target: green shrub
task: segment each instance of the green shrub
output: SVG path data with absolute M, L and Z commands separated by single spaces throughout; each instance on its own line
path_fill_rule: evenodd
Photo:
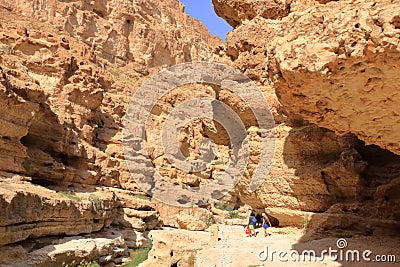
M 305 218 L 304 216 L 301 220 L 301 225 L 304 232 L 307 232 L 308 231 L 308 227 L 310 222 L 310 219 L 307 215 Z
M 233 208 L 233 206 L 229 204 L 224 202 L 219 201 L 217 202 L 216 202 L 214 206 L 215 206 L 215 208 L 227 211 L 233 211 L 234 206 Z
M 146 260 L 147 260 L 148 256 L 149 253 L 152 248 L 152 242 L 150 242 L 148 247 L 146 248 L 141 248 L 130 250 L 130 258 L 134 259 L 130 262 L 124 265 L 124 267 L 135 267 Z
M 95 210 L 96 211 L 104 209 L 104 200 L 96 196 L 91 196 L 90 195 L 89 200 L 92 204 Z
M 81 198 L 71 193 L 60 191 L 56 193 L 62 196 L 66 197 L 72 200 L 79 202 L 82 200 Z
M 202 215 L 200 219 L 202 221 L 206 224 L 207 227 L 209 227 L 213 224 L 215 224 L 215 220 L 213 216 L 214 215 L 208 214 L 206 215 Z
M 81 262 L 81 263 L 76 266 L 78 267 L 100 267 L 102 266 L 98 264 L 98 263 L 94 261 L 92 262 L 87 263 L 85 262 Z
M 230 211 L 228 215 L 228 219 L 244 219 L 245 217 L 239 214 L 238 211 Z
M 191 254 L 188 259 L 188 263 L 189 267 L 194 267 L 195 259 L 195 255 L 193 254 Z

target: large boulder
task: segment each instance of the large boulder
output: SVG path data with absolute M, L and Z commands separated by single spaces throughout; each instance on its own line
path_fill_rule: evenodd
M 25 182 L 16 184 L 0 180 L 0 233 L 2 237 L 0 241 L 0 245 L 13 243 L 24 240 L 28 238 L 35 238 L 52 235 L 74 235 L 98 231 L 104 227 L 110 225 L 113 220 L 119 205 L 117 200 L 114 194 L 104 192 L 100 194 L 86 193 L 80 193 L 61 191 L 58 192 Z
M 226 53 L 234 60 L 235 65 L 262 83 L 272 86 L 281 102 L 286 110 L 299 115 L 303 118 L 322 127 L 330 129 L 341 135 L 352 133 L 368 144 L 374 144 L 400 155 L 400 115 L 398 107 L 400 86 L 399 63 L 400 54 L 399 43 L 400 30 L 399 7 L 398 3 L 391 1 L 308 1 L 298 0 L 290 2 L 290 12 L 284 17 L 267 18 L 247 14 L 228 37 Z M 244 6 L 249 2 L 255 4 L 259 1 L 247 1 L 243 4 L 238 1 L 214 1 L 216 10 L 224 9 L 233 3 Z M 224 13 L 231 19 L 235 19 L 237 14 Z

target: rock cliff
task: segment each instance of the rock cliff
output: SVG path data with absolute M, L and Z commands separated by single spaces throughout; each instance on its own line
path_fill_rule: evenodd
M 390 192 L 397 192 L 399 152 L 398 147 L 397 112 L 397 100 L 399 82 L 397 77 L 399 49 L 398 1 L 287 1 L 265 0 L 257 1 L 213 0 L 216 12 L 235 28 L 228 36 L 224 53 L 232 60 L 234 65 L 256 81 L 265 92 L 277 100 L 270 103 L 275 107 L 278 136 L 276 159 L 267 181 L 254 196 L 239 188 L 239 193 L 246 202 L 257 206 L 257 201 L 272 208 L 271 212 L 287 222 L 286 213 L 274 210 L 280 207 L 317 212 L 326 211 L 334 216 L 332 221 L 324 219 L 326 226 L 319 226 L 328 232 L 336 227 L 351 231 L 351 226 L 335 216 L 359 216 L 360 223 L 365 216 L 383 220 L 390 219 L 394 228 L 399 222 L 398 206 L 395 195 Z M 374 232 L 374 227 L 364 222 L 365 232 Z M 387 227 L 387 233 L 398 233 L 391 227 Z M 294 221 L 299 217 L 293 214 Z
M 201 23 L 185 14 L 183 5 L 178 0 L 113 0 L 41 1 L 7 0 L 0 3 L 0 231 L 0 266 L 16 262 L 36 266 L 58 266 L 64 262 L 100 260 L 103 265 L 119 263 L 126 259 L 127 249 L 147 246 L 146 232 L 163 224 L 191 230 L 203 230 L 215 221 L 223 222 L 228 212 L 220 210 L 221 206 L 237 208 L 247 204 L 260 211 L 267 207 L 274 225 L 300 226 L 305 215 L 310 216 L 309 229 L 303 240 L 343 234 L 380 235 L 397 235 L 400 223 L 399 205 L 400 157 L 398 122 L 399 80 L 398 69 L 400 22 L 398 1 L 252 0 L 213 0 L 216 13 L 234 27 L 225 44 L 218 38 L 211 35 Z M 169 66 L 192 61 L 216 61 L 236 67 L 256 82 L 268 103 L 276 123 L 276 148 L 274 163 L 263 184 L 254 193 L 249 190 L 251 177 L 260 159 L 261 142 L 259 125 L 245 101 L 223 87 L 193 84 L 176 88 L 161 98 L 154 107 L 147 125 L 148 150 L 155 168 L 171 182 L 180 186 L 193 187 L 210 183 L 225 170 L 230 150 L 228 133 L 214 120 L 196 119 L 186 125 L 179 136 L 182 152 L 191 159 L 199 156 L 199 144 L 205 138 L 213 138 L 220 155 L 205 171 L 188 174 L 171 166 L 160 145 L 160 134 L 168 114 L 181 103 L 193 97 L 205 97 L 217 99 L 234 109 L 245 125 L 249 138 L 250 160 L 241 182 L 214 207 L 187 209 L 166 206 L 145 196 L 130 174 L 122 152 L 122 135 L 123 119 L 131 97 L 146 79 Z M 167 261 L 187 258 L 185 253 L 198 251 L 198 245 L 188 248 L 171 241 L 177 255 L 163 255 L 163 250 L 150 252 Z M 70 246 L 78 247 L 80 252 L 71 258 Z M 160 231 L 159 236 L 170 240 L 176 238 Z M 201 245 L 209 236 L 201 235 Z M 162 246 L 163 242 L 159 240 L 155 247 Z
M 0 226 L 2 250 L 5 254 L 0 264 L 8 264 L 13 261 L 35 266 L 59 266 L 63 262 L 101 260 L 104 265 L 114 262 L 121 263 L 121 257 L 126 257 L 127 249 L 145 245 L 146 237 L 134 238 L 138 233 L 133 231 L 146 232 L 162 224 L 154 204 L 144 195 L 130 176 L 122 151 L 122 124 L 125 111 L 130 99 L 145 78 L 166 67 L 184 62 L 211 60 L 214 50 L 222 43 L 219 38 L 211 35 L 201 23 L 185 14 L 183 5 L 177 0 L 165 1 L 50 1 L 1 1 L 0 6 L 0 205 Z M 87 247 L 74 259 L 67 250 L 68 246 L 84 247 L 88 244 L 94 244 L 94 248 Z M 73 241 L 68 239 L 57 241 L 39 239 L 57 235 L 73 236 Z M 85 235 L 98 232 L 97 240 Z M 109 234 L 104 228 L 110 228 L 114 234 Z M 121 229 L 132 229 L 125 234 Z M 54 248 L 55 243 L 62 246 Z
M 250 1 L 254 4 L 255 14 L 261 13 L 256 17 L 236 9 L 237 14 L 224 14 L 225 16 L 244 17 L 248 22 L 241 24 L 227 46 L 236 47 L 243 51 L 236 59 L 242 62 L 242 69 L 258 70 L 259 77 L 266 78 L 275 89 L 281 103 L 289 110 L 318 125 L 332 130 L 339 134 L 353 133 L 368 144 L 375 144 L 396 154 L 400 154 L 398 147 L 398 110 L 396 106 L 399 80 L 396 72 L 398 68 L 399 47 L 398 3 L 394 1 L 328 1 L 324 4 L 308 5 L 296 0 L 289 4 L 280 3 L 279 8 L 287 11 L 283 17 L 270 11 L 266 16 L 262 5 L 257 5 L 257 1 Z M 263 1 L 267 7 L 281 1 Z M 259 66 L 251 66 L 256 58 Z M 241 1 L 226 1 L 241 4 Z M 341 10 L 340 14 L 334 10 Z M 240 36 L 240 32 L 246 36 Z

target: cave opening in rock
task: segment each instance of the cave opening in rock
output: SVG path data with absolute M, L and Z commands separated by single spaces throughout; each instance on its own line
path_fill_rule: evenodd
M 373 204 L 377 210 L 374 214 L 387 218 L 400 219 L 400 213 L 396 210 L 400 207 L 399 203 L 400 197 L 398 185 L 400 182 L 400 156 L 374 145 L 366 145 L 364 141 L 359 141 L 356 147 L 357 150 L 362 157 L 367 163 L 365 170 L 361 174 L 362 182 L 358 192 L 360 201 Z

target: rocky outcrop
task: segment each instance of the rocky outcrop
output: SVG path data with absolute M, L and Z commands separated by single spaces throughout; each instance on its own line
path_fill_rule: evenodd
M 63 1 L 50 0 L 38 2 L 4 1 L 0 4 L 0 148 L 0 227 L 2 251 L 15 251 L 15 256 L 2 258 L 4 264 L 14 261 L 28 263 L 33 266 L 58 266 L 62 264 L 70 264 L 73 259 L 89 261 L 102 259 L 104 264 L 110 262 L 121 263 L 119 254 L 112 252 L 119 247 L 130 248 L 141 246 L 146 242 L 146 232 L 161 225 L 158 214 L 149 198 L 141 192 L 128 170 L 122 151 L 122 122 L 129 99 L 147 76 L 168 66 L 184 62 L 207 60 L 212 57 L 215 47 L 221 44 L 221 40 L 209 34 L 206 28 L 198 21 L 186 15 L 182 4 L 175 0 L 159 2 L 155 1 Z M 63 240 L 60 247 L 46 246 L 39 251 L 35 247 L 34 252 L 4 244 L 18 243 L 22 244 L 50 236 L 74 236 L 78 241 Z M 83 234 L 104 233 L 110 225 L 129 231 L 135 230 L 145 232 L 139 236 L 129 232 L 122 243 L 109 235 L 100 240 L 88 240 Z M 68 249 L 75 246 L 79 249 L 73 253 Z
M 14 178 L 0 181 L 0 211 L 1 255 L 0 266 L 11 266 L 10 262 L 19 266 L 59 266 L 66 263 L 81 263 L 95 261 L 103 265 L 131 261 L 127 249 L 134 249 L 148 246 L 149 242 L 145 230 L 154 229 L 160 223 L 151 203 L 148 199 L 142 199 L 124 190 L 100 188 L 89 191 L 78 190 L 72 191 L 56 191 L 26 182 L 27 177 Z M 131 224 L 133 219 L 137 224 Z M 64 238 L 59 236 L 69 236 Z
M 287 10 L 286 17 L 254 15 L 248 14 L 239 8 L 231 12 L 223 13 L 225 17 L 236 20 L 238 16 L 243 18 L 227 42 L 227 54 L 246 72 L 273 86 L 280 101 L 286 109 L 300 115 L 307 120 L 334 131 L 339 134 L 353 133 L 368 144 L 375 144 L 396 154 L 400 153 L 397 146 L 399 138 L 397 126 L 398 116 L 396 107 L 398 84 L 397 64 L 399 56 L 398 48 L 400 31 L 398 25 L 398 5 L 392 1 L 325 1 L 323 5 L 312 1 L 291 1 Z M 219 14 L 231 6 L 242 6 L 245 11 L 247 2 L 255 6 L 255 13 L 260 12 L 265 7 L 281 1 L 265 1 L 266 5 L 257 5 L 258 1 L 221 1 L 213 1 Z
M 214 8 L 219 15 L 236 28 L 228 34 L 226 46 L 223 53 L 233 61 L 233 65 L 256 81 L 271 106 L 277 125 L 276 154 L 274 163 L 264 184 L 254 194 L 248 191 L 249 180 L 246 175 L 244 180 L 239 183 L 235 191 L 242 201 L 261 211 L 267 206 L 274 209 L 274 217 L 285 222 L 291 220 L 284 209 L 317 212 L 327 212 L 333 204 L 340 203 L 344 207 L 342 217 L 351 216 L 372 217 L 391 225 L 386 233 L 395 233 L 390 230 L 398 224 L 398 212 L 394 211 L 397 207 L 390 192 L 399 192 L 393 186 L 397 183 L 398 149 L 397 109 L 395 105 L 399 83 L 397 79 L 398 49 L 398 5 L 393 1 L 315 1 L 311 0 L 281 1 L 270 0 L 260 1 L 213 0 Z M 340 219 L 340 227 L 351 231 L 352 225 L 347 223 Z M 353 205 L 368 206 L 364 209 L 351 209 Z
M 233 0 L 212 0 L 217 15 L 226 20 L 232 27 L 236 27 L 242 24 L 247 21 L 252 19 L 256 17 L 261 17 L 267 19 L 274 19 L 281 18 L 287 16 L 290 11 L 290 5 L 291 1 L 285 0 L 247 0 L 243 1 Z
M 81 235 L 73 240 L 63 240 L 59 248 L 54 244 L 30 251 L 20 247 L 3 246 L 1 251 L 16 251 L 18 261 L 42 259 L 31 265 L 55 265 L 71 261 L 69 246 L 77 246 L 82 253 L 75 256 L 81 260 L 101 260 L 105 264 L 118 261 L 127 248 L 145 245 L 146 237 L 130 232 L 119 238 L 113 235 L 103 239 L 81 236 L 87 233 L 102 232 L 110 225 L 130 231 L 149 231 L 163 224 L 193 230 L 204 230 L 217 217 L 223 218 L 227 212 L 197 208 L 186 210 L 161 205 L 143 194 L 129 172 L 122 151 L 122 134 L 123 118 L 130 98 L 146 78 L 166 67 L 185 62 L 214 60 L 235 66 L 257 82 L 275 117 L 277 134 L 275 160 L 265 182 L 254 193 L 249 190 L 250 180 L 260 156 L 262 134 L 252 112 L 243 100 L 228 90 L 209 85 L 188 85 L 177 88 L 161 98 L 155 106 L 148 122 L 149 130 L 146 134 L 149 154 L 157 170 L 170 182 L 183 187 L 195 187 L 212 182 L 224 171 L 229 158 L 229 137 L 223 127 L 211 120 L 197 119 L 187 124 L 180 134 L 179 141 L 185 156 L 195 159 L 199 154 L 199 144 L 206 137 L 214 140 L 220 156 L 205 171 L 189 174 L 172 167 L 160 146 L 160 133 L 167 116 L 176 106 L 193 97 L 206 97 L 218 99 L 236 111 L 243 122 L 249 135 L 250 161 L 241 181 L 225 198 L 234 208 L 247 204 L 260 211 L 269 206 L 274 221 L 283 225 L 299 225 L 304 214 L 313 214 L 307 239 L 320 238 L 322 228 L 332 236 L 338 228 L 362 234 L 396 233 L 399 217 L 399 157 L 396 101 L 399 27 L 398 8 L 394 1 L 256 0 L 213 0 L 216 12 L 235 27 L 224 48 L 219 39 L 209 34 L 203 25 L 185 14 L 183 5 L 178 0 L 158 1 L 97 0 L 62 1 L 52 0 L 31 2 L 18 0 L 0 3 L 0 185 L 0 221 L 1 245 L 17 242 L 24 244 L 36 238 L 52 235 Z M 150 264 L 189 266 L 199 248 L 208 242 L 209 234 L 203 232 L 194 237 L 187 231 L 154 232 L 155 249 L 150 253 Z M 12 258 L 0 257 L 6 265 Z M 373 225 L 368 225 L 369 217 L 374 217 Z M 190 245 L 178 242 L 185 238 Z
M 57 192 L 39 186 L 35 186 L 26 182 L 20 183 L 0 182 L 0 231 L 2 238 L 0 241 L 0 245 L 13 243 L 30 238 L 53 235 L 74 235 L 94 232 L 110 225 L 116 213 L 118 205 L 115 195 L 108 193 L 104 193 L 100 195 L 85 193 L 70 193 L 61 191 Z
M 118 229 L 112 228 L 102 232 L 80 236 L 73 236 L 61 238 L 57 237 L 48 237 L 32 239 L 16 244 L 6 246 L 2 246 L 0 253 L 0 266 L 61 266 L 69 263 L 75 265 L 83 265 L 96 262 L 102 266 L 114 266 L 129 261 L 129 257 L 128 248 L 132 248 L 147 247 L 149 242 L 141 233 L 127 230 L 122 231 Z
M 397 144 L 400 137 L 397 128 L 398 116 L 397 101 L 398 83 L 397 63 L 400 55 L 398 48 L 400 31 L 398 25 L 398 5 L 389 1 L 369 1 L 358 3 L 340 1 L 340 3 L 334 2 L 301 12 L 295 13 L 284 22 L 285 26 L 275 32 L 275 36 L 284 36 L 271 42 L 269 48 L 274 54 L 274 58 L 269 61 L 268 69 L 275 74 L 271 80 L 281 101 L 287 108 L 308 120 L 335 131 L 340 134 L 351 132 L 368 144 L 374 144 L 400 155 L 400 149 Z M 331 11 L 340 8 L 341 14 Z M 303 34 L 296 29 L 302 29 Z M 297 21 L 298 16 L 303 20 Z
M 195 231 L 204 230 L 214 223 L 214 218 L 213 213 L 204 208 L 198 207 L 185 208 L 181 207 L 171 206 L 155 200 L 152 201 L 155 205 L 155 209 L 158 211 L 160 220 L 162 221 L 163 225 L 187 230 L 191 230 Z
M 364 169 L 366 164 L 362 159 L 357 151 L 353 148 L 357 140 L 352 136 L 339 137 L 332 132 L 314 125 L 310 125 L 298 128 L 281 125 L 277 127 L 278 135 L 276 142 L 276 151 L 274 163 L 264 183 L 253 194 L 249 190 L 249 182 L 246 178 L 240 181 L 236 187 L 235 191 L 243 202 L 260 211 L 265 207 L 276 208 L 286 208 L 297 210 L 320 212 L 326 211 L 331 205 L 340 201 L 356 201 L 358 189 L 360 182 L 360 175 Z
M 98 0 L 94 1 L 84 0 L 69 2 L 54 0 L 49 0 L 37 5 L 24 1 L 6 1 L 4 5 L 23 16 L 36 18 L 40 21 L 54 24 L 61 30 L 65 31 L 71 36 L 80 40 L 87 45 L 84 52 L 90 53 L 94 56 L 119 65 L 131 64 L 146 73 L 149 69 L 154 67 L 169 66 L 185 62 L 206 60 L 210 58 L 210 46 L 219 45 L 221 41 L 218 37 L 210 35 L 204 25 L 184 13 L 184 5 L 178 1 L 174 0 L 162 1 L 132 1 L 122 0 L 102 1 Z
M 62 2 L 49 0 L 36 5 L 23 1 L 5 1 L 1 11 L 10 23 L 2 23 L 0 39 L 2 44 L 0 63 L 2 76 L 0 88 L 3 92 L 2 119 L 1 136 L 7 153 L 0 153 L 5 160 L 2 170 L 14 173 L 24 173 L 35 178 L 40 183 L 65 184 L 99 184 L 137 190 L 137 186 L 132 180 L 123 159 L 121 141 L 122 118 L 129 99 L 145 77 L 163 67 L 193 60 L 205 60 L 211 58 L 214 47 L 220 43 L 219 39 L 209 34 L 205 27 L 196 20 L 189 17 L 183 12 L 183 5 L 176 1 L 169 1 L 161 3 L 118 1 L 92 1 Z M 20 23 L 13 23 L 15 16 L 19 16 Z M 35 18 L 37 22 L 30 22 L 29 18 Z
M 350 237 L 357 236 L 378 236 L 383 238 L 394 237 L 399 235 L 398 231 L 400 224 L 399 220 L 386 219 L 382 219 L 381 216 L 373 217 L 368 216 L 370 212 L 366 206 L 361 204 L 354 204 L 350 205 L 336 204 L 331 207 L 327 212 L 323 213 L 309 214 L 303 217 L 303 222 L 308 223 L 305 225 L 306 231 L 305 235 L 300 238 L 302 242 L 323 238 L 327 236 L 338 236 L 338 235 Z
M 149 233 L 149 237 L 152 239 L 153 247 L 149 254 L 149 258 L 139 266 L 146 267 L 144 266 L 166 267 L 175 265 L 176 266 L 193 266 L 196 257 L 196 253 L 209 245 L 210 239 L 210 234 L 205 232 L 196 232 L 185 230 L 154 230 Z
M 181 229 L 183 229 L 193 231 L 199 231 L 204 230 L 207 228 L 207 224 L 204 222 L 192 216 L 182 213 L 183 214 L 178 214 L 176 218 L 177 222 L 177 223 Z
M 11 262 L 19 266 L 61 266 L 67 262 L 82 264 L 88 263 L 95 260 L 104 265 L 113 262 L 114 259 L 124 255 L 126 251 L 126 248 L 122 238 L 111 239 L 103 238 L 90 238 L 68 237 L 59 240 L 59 244 L 51 245 L 44 247 L 28 253 L 21 247 L 14 247 L 12 246 L 3 248 L 7 251 L 2 251 L 2 253 L 7 252 L 10 254 L 4 254 L 5 258 L 1 258 L 4 263 L 2 266 L 14 266 L 7 264 Z M 18 257 L 15 256 L 16 252 L 18 252 Z

